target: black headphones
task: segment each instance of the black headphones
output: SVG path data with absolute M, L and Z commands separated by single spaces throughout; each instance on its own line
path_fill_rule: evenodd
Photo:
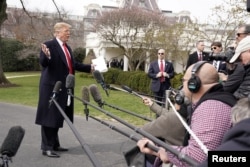
M 194 93 L 198 92 L 201 86 L 201 81 L 199 77 L 199 76 L 196 75 L 196 74 L 203 64 L 207 63 L 207 61 L 200 61 L 196 63 L 195 63 L 193 67 L 191 72 L 192 74 L 191 78 L 188 81 L 188 88 L 190 92 Z

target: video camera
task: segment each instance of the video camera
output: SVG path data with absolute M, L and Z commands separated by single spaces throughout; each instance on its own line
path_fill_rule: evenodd
M 224 61 L 228 63 L 229 63 L 230 59 L 234 56 L 235 52 L 234 48 L 232 47 L 228 47 L 226 51 L 224 52 L 219 53 L 215 54 L 214 54 L 212 51 L 209 55 L 208 61 L 218 60 L 219 61 Z

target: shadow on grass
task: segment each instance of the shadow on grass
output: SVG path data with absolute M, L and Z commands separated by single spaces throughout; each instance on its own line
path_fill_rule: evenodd
M 5 84 L 7 83 L 3 84 L 4 83 L 0 84 L 0 88 L 4 88 L 15 87 L 20 87 L 20 85 L 16 84 L 9 83 Z

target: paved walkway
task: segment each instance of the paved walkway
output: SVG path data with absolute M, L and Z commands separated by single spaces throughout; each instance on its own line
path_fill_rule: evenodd
M 40 126 L 34 124 L 36 108 L 19 105 L 0 102 L 0 145 L 2 144 L 9 130 L 12 126 L 21 125 L 25 130 L 25 135 L 16 155 L 13 158 L 13 162 L 9 163 L 9 167 L 90 167 L 94 166 L 72 131 L 66 122 L 64 124 L 64 128 L 60 129 L 59 134 L 62 147 L 70 148 L 68 152 L 62 153 L 60 158 L 49 158 L 42 155 L 42 151 L 40 149 Z M 135 142 L 117 132 L 94 120 L 90 118 L 86 122 L 85 117 L 75 116 L 75 121 L 74 126 L 88 145 L 103 167 L 127 167 L 123 154 L 123 152 L 135 145 Z M 128 128 L 117 122 L 112 122 L 111 124 L 124 130 L 132 134 L 136 133 Z
M 30 75 L 24 75 L 10 76 L 5 77 L 8 79 L 15 78 L 28 77 L 36 76 L 40 76 L 40 74 L 34 74 Z

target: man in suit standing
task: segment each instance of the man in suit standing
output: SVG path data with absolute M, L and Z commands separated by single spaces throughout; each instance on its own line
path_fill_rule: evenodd
M 164 60 L 166 59 L 165 50 L 163 49 L 159 49 L 158 52 L 158 60 L 154 61 L 151 63 L 148 71 L 148 75 L 151 79 L 151 89 L 154 94 L 156 100 L 158 101 L 158 104 L 163 105 L 159 102 L 165 102 L 165 91 L 171 86 L 170 79 L 174 77 L 174 70 L 173 65 L 171 62 Z
M 44 156 L 57 158 L 61 156 L 54 151 L 67 151 L 68 149 L 61 147 L 60 144 L 58 134 L 59 128 L 63 127 L 64 118 L 54 104 L 49 105 L 49 100 L 51 99 L 52 93 L 54 86 L 57 81 L 61 81 L 62 83 L 61 91 L 58 95 L 57 101 L 62 108 L 69 119 L 73 122 L 73 99 L 71 96 L 71 103 L 67 104 L 68 95 L 67 90 L 65 86 L 66 81 L 66 77 L 70 74 L 74 75 L 76 70 L 89 73 L 93 70 L 93 66 L 89 64 L 83 64 L 75 61 L 72 52 L 71 48 L 66 43 L 69 39 L 70 35 L 70 31 L 71 25 L 63 22 L 59 22 L 54 25 L 54 39 L 47 41 L 41 45 L 40 60 L 39 60 L 42 67 L 39 89 L 39 98 L 36 117 L 35 123 L 41 126 L 41 149 Z
M 206 52 L 204 52 L 204 48 L 205 48 L 204 42 L 203 40 L 199 40 L 196 44 L 196 51 L 189 55 L 186 66 L 186 68 L 187 70 L 189 66 L 199 61 L 207 61 L 209 57 L 209 54 Z

